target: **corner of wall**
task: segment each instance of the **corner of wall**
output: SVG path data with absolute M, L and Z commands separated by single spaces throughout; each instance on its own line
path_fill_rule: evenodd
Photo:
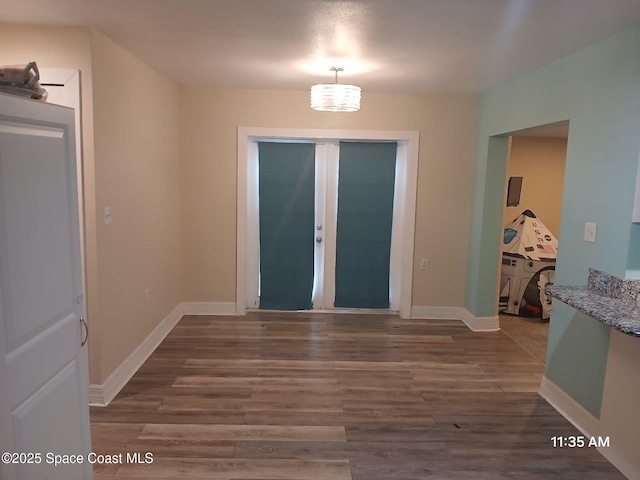
M 477 317 L 464 307 L 440 306 L 441 307 L 419 306 L 413 306 L 411 309 L 411 319 L 417 319 L 450 320 L 460 320 L 471 330 L 475 332 L 485 332 L 496 331 L 500 329 L 498 316 L 481 317 Z
M 578 403 L 558 386 L 545 376 L 543 376 L 539 392 L 539 395 L 543 398 L 557 411 L 586 436 L 595 436 L 599 431 L 599 420 Z
M 89 399 L 92 406 L 107 406 L 115 397 L 171 331 L 185 315 L 214 315 L 235 316 L 236 308 L 235 302 L 182 302 L 176 306 L 136 348 L 102 383 L 94 383 L 90 385 Z
M 146 338 L 106 379 L 102 384 L 90 384 L 89 402 L 93 406 L 107 406 L 132 377 L 147 359 L 177 324 L 183 316 L 183 311 L 184 307 L 182 303 L 174 308 L 158 325 Z

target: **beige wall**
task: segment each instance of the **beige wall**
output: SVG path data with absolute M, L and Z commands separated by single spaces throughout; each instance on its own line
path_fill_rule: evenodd
M 178 107 L 178 87 L 152 70 L 98 31 L 92 32 L 94 103 L 97 229 L 100 342 L 101 359 L 100 376 L 94 383 L 102 383 L 181 301 L 182 264 L 180 238 L 180 179 Z M 104 207 L 112 207 L 112 223 L 106 226 L 102 218 Z M 150 290 L 150 302 L 145 304 L 145 288 Z
M 522 176 L 523 180 L 520 204 L 516 207 L 505 207 L 503 215 L 503 226 L 510 222 L 526 209 L 531 210 L 558 239 L 559 233 L 567 143 L 567 138 L 551 138 L 512 136 L 510 156 L 508 161 L 505 188 L 505 193 L 510 176 Z
M 363 108 L 357 113 L 340 114 L 315 112 L 309 108 L 309 92 L 194 88 L 182 88 L 181 105 L 182 205 L 184 272 L 184 301 L 234 302 L 236 294 L 236 177 L 237 126 L 295 128 L 316 128 L 362 130 L 411 130 L 420 132 L 413 296 L 412 306 L 463 306 L 463 301 L 475 134 L 476 97 L 453 95 L 407 95 L 363 93 Z M 430 258 L 429 271 L 418 270 L 419 258 Z
M 99 32 L 88 28 L 30 27 L 0 24 L 0 64 L 23 64 L 35 60 L 41 68 L 64 68 L 81 70 L 83 192 L 85 215 L 85 241 L 87 296 L 87 315 L 90 331 L 89 351 L 91 384 L 102 384 L 160 322 L 181 300 L 182 267 L 180 237 L 178 90 L 176 86 L 157 74 Z M 102 223 L 103 206 L 113 207 L 113 224 L 108 227 Z M 144 304 L 144 291 L 148 287 L 151 292 L 151 303 Z
M 637 453 L 637 437 L 640 430 L 640 418 L 636 415 L 630 414 L 630 409 L 640 404 L 640 372 L 638 368 L 640 361 L 640 345 L 637 338 L 613 329 L 610 336 L 602 403 L 599 419 L 599 430 L 598 434 L 602 437 L 610 437 L 610 448 L 601 448 L 601 453 L 629 478 L 634 479 L 640 478 L 640 458 Z
M 0 64 L 19 64 L 34 60 L 42 67 L 79 69 L 81 73 L 86 258 L 91 384 L 102 384 L 172 309 L 182 301 L 235 302 L 236 222 L 236 147 L 238 126 L 383 130 L 418 130 L 420 134 L 413 306 L 462 306 L 471 190 L 476 111 L 476 96 L 364 94 L 362 111 L 347 115 L 315 112 L 309 109 L 308 91 L 222 90 L 178 87 L 156 73 L 95 29 L 0 26 Z M 104 206 L 112 207 L 113 223 L 105 226 L 102 219 Z M 430 258 L 430 269 L 422 272 L 417 268 L 420 258 Z M 150 289 L 150 304 L 145 304 L 144 290 Z
M 86 285 L 87 289 L 87 319 L 90 330 L 89 348 L 90 366 L 90 376 L 93 384 L 98 377 L 100 361 L 99 337 L 100 326 L 97 321 L 97 263 L 95 197 L 94 149 L 93 134 L 93 95 L 91 45 L 91 30 L 86 28 L 32 27 L 1 24 L 0 29 L 0 64 L 24 64 L 35 60 L 40 68 L 58 68 L 79 70 L 81 82 L 82 162 L 83 176 L 83 187 Z

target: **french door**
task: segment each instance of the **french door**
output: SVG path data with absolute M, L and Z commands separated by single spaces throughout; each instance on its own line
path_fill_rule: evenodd
M 259 273 L 257 298 L 252 303 L 262 309 L 296 310 L 345 308 L 390 309 L 390 271 L 397 147 L 397 142 L 259 142 L 258 149 Z
M 237 133 L 237 223 L 236 280 L 235 313 L 240 316 L 259 306 L 260 274 L 259 208 L 258 143 L 265 140 L 287 142 L 296 141 L 316 144 L 316 158 L 328 158 L 324 164 L 327 176 L 337 175 L 338 141 L 397 142 L 397 149 L 390 265 L 390 309 L 398 312 L 401 318 L 410 318 L 414 263 L 414 246 L 419 147 L 419 132 L 413 131 L 280 128 L 239 126 Z M 326 287 L 321 291 L 313 293 L 314 308 L 329 308 L 331 303 L 324 300 L 335 294 Z M 324 271 L 324 276 L 331 276 L 332 252 L 325 248 L 325 258 L 320 260 L 316 254 L 314 262 L 324 261 L 327 266 Z M 326 192 L 325 202 L 315 202 L 322 208 L 330 207 L 337 198 L 337 193 Z M 326 235 L 331 235 L 331 230 L 336 223 L 327 220 L 322 227 Z
M 259 145 L 259 221 L 260 233 L 259 308 L 274 310 L 308 310 L 312 308 L 312 293 L 314 282 L 314 246 L 313 239 L 315 216 L 315 145 L 308 143 L 261 143 Z

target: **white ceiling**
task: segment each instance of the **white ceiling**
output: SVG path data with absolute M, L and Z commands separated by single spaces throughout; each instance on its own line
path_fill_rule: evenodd
M 341 66 L 346 71 L 338 77 L 342 82 L 359 84 L 366 91 L 407 92 L 478 92 L 532 70 L 616 32 L 640 22 L 640 0 L 369 0 L 363 1 L 273 0 L 0 0 L 0 22 L 74 26 L 94 26 L 162 74 L 182 84 L 231 86 L 245 88 L 308 89 L 314 83 L 334 81 L 330 66 Z

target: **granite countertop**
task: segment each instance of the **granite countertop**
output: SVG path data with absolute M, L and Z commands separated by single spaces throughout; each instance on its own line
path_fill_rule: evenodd
M 640 287 L 640 283 L 636 284 L 637 280 L 624 280 L 596 270 L 590 270 L 589 277 L 589 282 L 587 286 L 568 286 L 550 285 L 544 290 L 548 295 L 628 335 L 640 337 L 640 297 L 636 287 Z

